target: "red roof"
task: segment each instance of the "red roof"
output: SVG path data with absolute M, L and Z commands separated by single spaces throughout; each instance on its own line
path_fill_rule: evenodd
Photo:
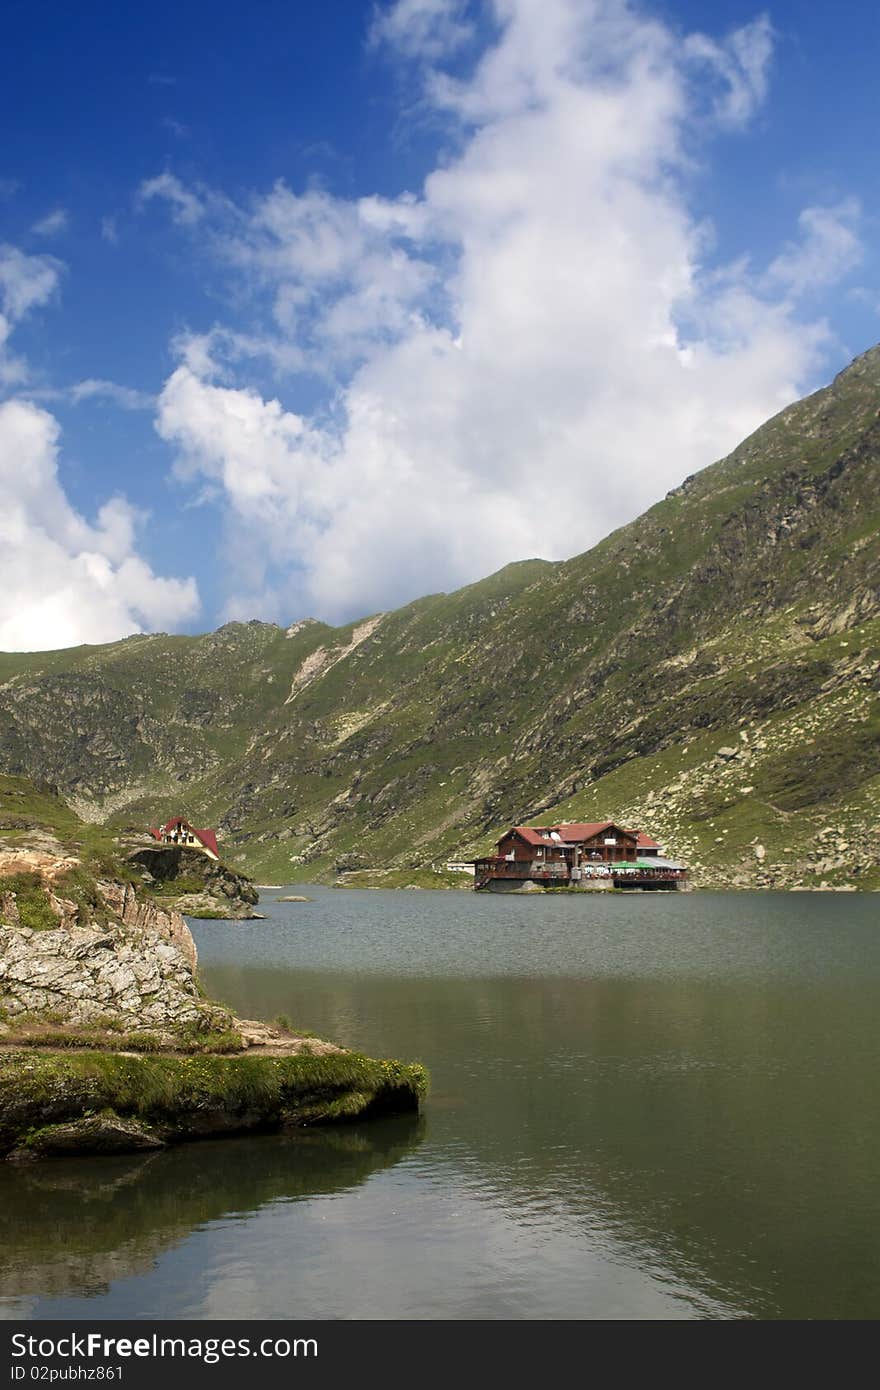
M 546 834 L 542 835 L 539 831 L 531 827 L 521 826 L 514 826 L 502 839 L 507 838 L 507 835 L 512 833 L 517 835 L 531 845 L 542 845 L 548 843 L 548 838 Z
M 597 823 L 563 823 L 549 828 L 556 832 L 564 843 L 572 844 L 595 838 L 604 831 L 611 830 L 620 830 L 622 834 L 634 835 L 638 832 L 625 830 L 616 823 L 609 821 Z
M 215 829 L 198 829 L 194 827 L 183 817 L 178 816 L 170 819 L 160 831 L 150 828 L 150 832 L 155 838 L 160 839 L 163 832 L 169 834 L 181 827 L 190 832 L 198 839 L 201 844 L 219 858 L 219 852 Z
M 532 846 L 541 846 L 561 842 L 566 845 L 571 845 L 595 838 L 603 832 L 611 829 L 618 830 L 623 834 L 636 837 L 637 848 L 660 848 L 659 844 L 641 831 L 627 830 L 611 821 L 592 823 L 562 823 L 551 826 L 534 827 L 526 826 L 513 826 L 503 837 L 499 844 L 511 834 L 515 834 Z
M 194 829 L 193 832 L 203 845 L 214 853 L 219 859 L 219 853 L 215 831 L 210 829 Z
M 614 824 L 609 821 L 598 823 L 562 823 L 551 828 L 557 832 L 562 840 L 567 843 L 573 843 L 592 838 Z

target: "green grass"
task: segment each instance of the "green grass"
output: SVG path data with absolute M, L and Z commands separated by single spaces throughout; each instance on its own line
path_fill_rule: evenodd
M 186 1137 L 245 1128 L 324 1123 L 357 1117 L 379 1109 L 414 1109 L 427 1090 L 427 1074 L 421 1065 L 371 1059 L 354 1053 L 276 1058 L 237 1056 L 195 1055 L 181 1058 L 158 1055 L 133 1057 L 101 1051 L 63 1052 L 0 1050 L 0 1152 L 23 1142 L 42 1128 L 105 1112 L 142 1121 L 167 1137 Z
M 4 877 L 0 881 L 1 891 L 14 893 L 16 897 L 16 905 L 21 925 L 36 931 L 52 930 L 58 926 L 58 920 L 50 905 L 48 895 L 39 874 L 32 872 L 26 872 Z

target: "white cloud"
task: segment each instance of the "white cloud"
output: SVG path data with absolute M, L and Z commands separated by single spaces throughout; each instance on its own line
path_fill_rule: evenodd
M 715 114 L 722 123 L 734 127 L 744 125 L 764 102 L 767 93 L 770 64 L 773 52 L 773 31 L 767 14 L 733 31 L 723 41 L 716 41 L 702 34 L 691 35 L 686 40 L 684 50 L 686 57 L 698 65 L 708 68 L 717 80 L 711 99 Z
M 269 301 L 274 333 L 291 366 L 331 376 L 335 390 L 307 417 L 236 380 L 247 336 L 218 328 L 192 338 L 160 398 L 158 432 L 178 449 L 180 474 L 223 491 L 230 519 L 231 610 L 346 618 L 477 578 L 511 559 L 537 554 L 559 558 L 584 549 L 730 447 L 799 392 L 816 368 L 829 333 L 824 323 L 799 317 L 796 297 L 817 279 L 820 252 L 826 275 L 841 273 L 854 256 L 850 212 L 810 209 L 802 217 L 801 238 L 762 273 L 744 261 L 710 274 L 703 268 L 707 232 L 695 205 L 693 129 L 741 125 L 763 100 L 773 36 L 764 18 L 721 40 L 684 39 L 619 0 L 495 0 L 498 35 L 465 80 L 431 70 L 425 98 L 450 115 L 458 143 L 413 195 L 345 200 L 315 190 L 299 194 L 281 184 L 243 209 L 211 201 L 211 246 L 234 271 L 237 302 L 250 285 L 258 305 Z M 419 12 L 400 5 L 383 12 L 389 22 Z
M 58 235 L 67 229 L 69 218 L 66 210 L 59 207 L 33 225 L 32 230 L 36 235 L 47 237 Z
M 277 375 L 286 376 L 305 369 L 307 356 L 295 343 L 271 333 L 247 334 L 233 330 L 221 325 L 217 325 L 202 334 L 180 333 L 171 344 L 176 355 L 198 375 L 224 378 L 233 376 L 229 365 L 261 358 L 269 364 Z
M 151 179 L 143 181 L 138 190 L 138 201 L 142 203 L 157 198 L 167 201 L 171 207 L 173 220 L 181 225 L 192 226 L 200 220 L 205 210 L 203 204 L 199 198 L 184 186 L 176 176 L 167 172 Z
M 62 267 L 54 258 L 47 256 L 29 256 L 9 244 L 0 245 L 0 304 L 3 312 L 12 323 L 19 321 L 33 308 L 44 304 L 50 299 L 57 287 Z
M 125 410 L 150 410 L 155 404 L 155 397 L 147 393 L 106 380 L 90 378 L 79 382 L 68 389 L 67 393 L 74 404 L 78 404 L 85 400 L 105 399 Z
M 113 640 L 145 628 L 177 627 L 198 612 L 198 596 L 194 580 L 166 579 L 155 575 L 134 549 L 136 514 L 122 498 L 113 498 L 100 508 L 95 524 L 89 523 L 71 507 L 57 476 L 58 426 L 52 415 L 30 402 L 13 400 L 0 405 L 0 650 L 39 650 Z
M 27 316 L 31 310 L 48 302 L 57 289 L 63 267 L 60 262 L 47 255 L 29 256 L 10 244 L 0 244 L 0 388 L 16 386 L 28 378 L 28 369 L 24 359 L 11 355 L 7 345 L 12 332 L 19 322 Z
M 834 207 L 808 207 L 801 212 L 799 219 L 800 239 L 787 244 L 768 268 L 768 278 L 798 295 L 835 283 L 860 264 L 863 256 L 863 246 L 856 229 L 862 210 L 857 200 L 848 199 Z
M 199 610 L 195 581 L 157 577 L 137 552 L 135 538 L 137 515 L 125 500 L 116 496 L 100 506 L 95 523 L 89 523 L 71 507 L 57 475 L 59 427 L 54 417 L 31 400 L 12 399 L 0 404 L 0 650 L 37 650 L 111 640 L 155 626 L 179 627 Z M 19 386 L 28 378 L 26 363 L 9 355 L 7 345 L 12 330 L 33 310 L 47 303 L 56 291 L 63 266 L 49 256 L 27 256 L 14 246 L 0 246 L 0 386 Z M 106 398 L 127 409 L 150 407 L 153 399 L 111 382 L 91 378 L 63 391 L 48 387 L 31 394 L 72 399 Z
M 288 369 L 293 370 L 308 363 L 314 371 L 362 358 L 376 342 L 398 337 L 413 321 L 436 279 L 436 269 L 425 259 L 412 254 L 411 238 L 426 228 L 424 209 L 411 197 L 391 202 L 374 197 L 348 202 L 315 190 L 298 195 L 279 181 L 267 196 L 256 200 L 248 216 L 235 219 L 234 224 L 214 237 L 217 252 L 271 293 L 273 319 L 286 338 Z
M 111 244 L 116 244 L 118 241 L 118 231 L 116 219 L 113 217 L 104 217 L 101 221 L 101 235 L 104 240 Z
M 375 44 L 387 44 L 409 57 L 420 57 L 433 61 L 456 50 L 472 36 L 472 26 L 463 18 L 466 7 L 465 0 L 396 0 L 389 8 L 376 10 L 370 32 L 370 43 Z

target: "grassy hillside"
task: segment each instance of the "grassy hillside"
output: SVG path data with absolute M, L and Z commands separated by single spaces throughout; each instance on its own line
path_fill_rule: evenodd
M 225 852 L 238 867 L 275 880 L 335 878 L 364 883 L 461 882 L 441 872 L 446 860 L 483 851 L 513 820 L 610 817 L 643 825 L 696 867 L 696 881 L 715 885 L 880 887 L 880 349 L 871 350 L 826 388 L 770 420 L 726 459 L 688 480 L 642 517 L 571 562 L 514 564 L 480 583 L 337 629 L 309 621 L 286 630 L 262 623 L 232 624 L 202 638 L 151 636 L 66 652 L 0 656 L 0 768 L 55 783 L 79 814 L 114 827 L 181 813 L 219 828 Z

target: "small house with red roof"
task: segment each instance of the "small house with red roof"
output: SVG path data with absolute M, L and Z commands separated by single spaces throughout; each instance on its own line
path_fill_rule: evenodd
M 149 834 L 163 845 L 191 848 L 203 852 L 213 859 L 219 861 L 219 854 L 216 833 L 214 829 L 196 829 L 184 817 L 174 817 L 163 826 L 158 828 L 150 827 Z
M 533 886 L 614 887 L 674 887 L 682 885 L 688 876 L 685 866 L 663 858 L 659 843 L 641 830 L 630 829 L 611 821 L 590 823 L 563 823 L 547 826 L 512 826 L 498 842 L 496 854 L 474 861 L 475 888 L 511 891 L 529 884 Z

